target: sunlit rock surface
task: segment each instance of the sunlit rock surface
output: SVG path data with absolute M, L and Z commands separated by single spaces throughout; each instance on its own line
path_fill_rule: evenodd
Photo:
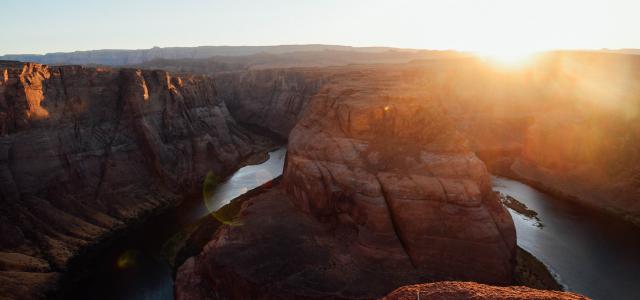
M 284 182 L 297 207 L 322 221 L 353 227 L 358 233 L 354 251 L 407 264 L 435 278 L 456 278 L 498 283 L 510 283 L 515 245 L 515 233 L 511 219 L 492 193 L 489 175 L 483 163 L 467 148 L 465 139 L 458 133 L 438 101 L 430 101 L 417 84 L 402 78 L 402 74 L 385 70 L 350 80 L 337 80 L 338 84 L 325 86 L 322 92 L 315 96 L 301 121 L 291 133 Z
M 634 55 L 558 51 L 540 55 L 521 68 L 505 69 L 474 63 L 459 65 L 453 73 L 441 68 L 440 76 L 433 75 L 431 90 L 442 92 L 443 102 L 458 127 L 470 139 L 470 146 L 494 173 L 517 178 L 544 190 L 612 214 L 640 225 L 640 142 L 640 56 Z
M 253 151 L 251 144 L 256 138 L 237 125 L 217 96 L 213 80 L 206 77 L 175 77 L 163 71 L 144 71 L 129 69 L 87 68 L 76 66 L 50 67 L 45 65 L 1 62 L 0 70 L 0 296 L 19 298 L 41 297 L 53 284 L 61 271 L 65 270 L 69 261 L 85 247 L 98 241 L 113 230 L 160 207 L 175 204 L 187 191 L 197 186 L 208 170 L 223 174 L 236 168 L 241 159 Z
M 470 282 L 436 282 L 438 283 L 421 284 L 401 287 L 380 300 L 413 300 L 417 299 L 426 300 L 506 300 L 579 300 L 589 298 L 573 293 L 552 291 L 538 290 L 525 287 L 500 287 L 492 286 Z

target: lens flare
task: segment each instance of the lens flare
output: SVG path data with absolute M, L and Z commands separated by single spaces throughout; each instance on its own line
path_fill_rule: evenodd
M 117 258 L 116 263 L 116 267 L 119 269 L 126 269 L 131 267 L 136 264 L 136 260 L 137 252 L 133 250 L 128 250 L 124 252 Z

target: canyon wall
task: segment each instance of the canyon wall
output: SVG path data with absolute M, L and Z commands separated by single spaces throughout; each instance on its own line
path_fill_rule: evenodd
M 629 55 L 577 52 L 552 52 L 537 57 L 527 65 L 513 69 L 502 69 L 494 67 L 467 67 L 452 75 L 436 88 L 447 91 L 447 109 L 455 119 L 458 126 L 471 141 L 470 146 L 487 164 L 493 173 L 516 178 L 565 198 L 615 215 L 640 225 L 640 146 L 640 56 Z
M 31 63 L 1 62 L 0 70 L 0 295 L 16 298 L 42 297 L 46 291 L 51 289 L 72 258 L 114 231 L 160 207 L 175 205 L 190 190 L 198 188 L 203 176 L 210 170 L 222 175 L 234 170 L 242 159 L 254 151 L 254 146 L 260 139 L 239 126 L 230 115 L 224 103 L 219 99 L 213 80 L 202 76 L 175 77 L 163 71 L 143 71 L 131 69 L 86 68 L 78 66 L 51 67 Z
M 537 120 L 526 132 L 521 156 L 513 162 L 507 175 L 526 180 L 532 184 L 572 201 L 576 201 L 607 212 L 640 226 L 640 169 L 638 165 L 640 158 L 638 120 L 627 121 L 609 116 L 603 119 L 597 116 L 595 121 L 592 117 L 557 115 L 549 115 Z
M 215 75 L 216 83 L 219 88 L 219 97 L 226 103 L 234 118 L 238 121 L 267 129 L 286 139 L 298 120 L 301 113 L 311 98 L 325 83 L 332 73 L 331 68 L 323 69 L 280 69 L 258 70 Z

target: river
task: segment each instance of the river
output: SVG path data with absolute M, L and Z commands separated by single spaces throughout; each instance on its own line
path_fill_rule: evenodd
M 509 179 L 493 177 L 494 190 L 512 196 L 538 213 L 542 227 L 536 226 L 536 222 L 521 215 L 510 209 L 516 227 L 518 244 L 548 266 L 550 270 L 558 276 L 561 283 L 571 290 L 599 300 L 630 300 L 640 299 L 640 229 L 630 224 L 573 203 L 556 199 L 525 184 Z
M 98 255 L 98 259 L 90 266 L 86 266 L 87 277 L 82 279 L 67 297 L 75 299 L 145 299 L 154 300 L 173 299 L 173 287 L 172 268 L 168 261 L 163 258 L 163 247 L 167 241 L 187 228 L 207 216 L 209 212 L 229 203 L 233 199 L 281 175 L 283 171 L 286 147 L 268 153 L 270 157 L 261 164 L 242 167 L 226 180 L 217 186 L 213 195 L 209 200 L 200 198 L 186 201 L 178 207 L 146 221 L 115 241 Z
M 640 230 L 632 225 L 569 202 L 558 200 L 520 182 L 498 177 L 493 177 L 494 190 L 512 196 L 536 212 L 543 226 L 537 226 L 536 222 L 510 210 L 516 226 L 518 244 L 546 264 L 549 268 L 569 290 L 584 294 L 595 299 L 640 299 Z M 211 211 L 223 206 L 244 193 L 282 174 L 286 151 L 284 147 L 269 153 L 269 159 L 261 164 L 242 167 L 225 181 L 217 186 L 212 198 L 186 202 L 181 205 L 138 226 L 100 253 L 94 266 L 87 266 L 88 277 L 84 278 L 69 296 L 73 298 L 83 299 L 173 299 L 173 287 L 172 268 L 162 254 L 163 245 L 173 236 L 204 217 Z

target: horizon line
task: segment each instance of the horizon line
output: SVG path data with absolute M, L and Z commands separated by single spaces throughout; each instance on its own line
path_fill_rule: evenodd
M 210 45 L 186 46 L 152 46 L 148 48 L 105 48 L 65 51 L 56 51 L 40 53 L 6 53 L 0 54 L 0 57 L 7 56 L 31 55 L 36 56 L 43 56 L 55 54 L 66 54 L 82 52 L 105 51 L 140 51 L 156 49 L 187 48 L 222 47 L 276 47 L 299 46 L 328 46 L 337 47 L 360 48 L 384 48 L 401 50 L 420 51 L 443 51 L 468 52 L 484 52 L 481 50 L 446 48 L 418 48 L 406 47 L 384 46 L 377 45 L 365 46 L 355 46 L 344 44 L 333 44 L 311 43 L 302 43 L 300 44 L 276 44 L 254 45 L 243 44 L 237 45 L 230 44 Z M 559 48 L 537 49 L 532 50 L 531 52 L 564 51 L 613 51 L 636 50 L 640 50 L 640 48 L 627 47 L 615 48 L 599 47 L 601 48 Z

